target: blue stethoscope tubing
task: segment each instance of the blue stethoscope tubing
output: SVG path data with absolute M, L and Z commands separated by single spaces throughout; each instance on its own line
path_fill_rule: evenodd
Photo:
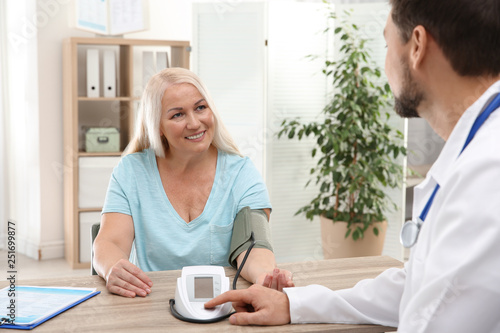
M 410 220 L 403 225 L 400 236 L 400 241 L 404 247 L 409 248 L 413 246 L 416 242 L 422 225 L 431 207 L 435 197 L 441 185 L 437 184 L 436 185 L 424 208 L 416 221 Z M 462 149 L 458 156 L 462 155 L 461 154 L 472 140 L 480 128 L 491 114 L 500 107 L 500 94 L 499 92 L 487 106 L 483 112 L 477 117 L 473 124 Z

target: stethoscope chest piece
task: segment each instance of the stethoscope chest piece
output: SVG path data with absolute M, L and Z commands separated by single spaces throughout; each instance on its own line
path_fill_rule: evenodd
M 411 248 L 416 243 L 423 221 L 419 218 L 417 218 L 417 221 L 412 220 L 408 220 L 403 226 L 401 230 L 400 236 L 400 240 L 402 244 L 405 248 Z

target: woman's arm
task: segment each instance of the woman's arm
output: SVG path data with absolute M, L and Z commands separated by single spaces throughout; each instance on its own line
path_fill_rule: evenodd
M 94 268 L 99 275 L 106 280 L 108 290 L 113 293 L 128 297 L 145 296 L 151 292 L 152 281 L 149 278 L 141 269 L 129 262 L 129 258 L 134 238 L 134 229 L 132 217 L 129 215 L 118 213 L 106 213 L 102 215 L 100 229 L 93 246 L 94 250 Z
M 253 248 L 251 251 L 241 272 L 241 276 L 246 280 L 252 283 L 260 284 L 280 291 L 284 288 L 289 287 L 293 287 L 294 285 L 292 281 L 292 273 L 286 270 L 283 270 L 276 268 L 276 263 L 274 253 L 268 249 L 262 248 Z M 238 269 L 239 268 L 247 251 L 243 251 L 236 259 Z M 269 221 L 270 215 L 270 211 L 269 207 L 264 209 Z

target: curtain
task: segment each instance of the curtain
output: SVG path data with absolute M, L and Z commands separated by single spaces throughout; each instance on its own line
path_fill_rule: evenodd
M 6 173 L 6 144 L 5 140 L 6 126 L 6 110 L 8 106 L 7 89 L 6 81 L 7 69 L 6 44 L 7 43 L 6 20 L 6 2 L 0 0 L 0 250 L 5 246 L 6 222 L 8 217 L 7 212 L 8 202 L 7 204 Z

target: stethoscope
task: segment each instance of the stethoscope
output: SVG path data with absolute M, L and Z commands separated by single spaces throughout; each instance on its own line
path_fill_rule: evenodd
M 404 247 L 409 248 L 413 246 L 416 242 L 423 223 L 432 205 L 434 199 L 440 187 L 437 183 L 421 213 L 415 220 L 408 220 L 402 227 L 400 235 L 400 241 Z M 470 131 L 463 147 L 458 156 L 462 153 L 491 113 L 500 107 L 500 93 L 495 96 L 495 97 L 488 105 L 484 111 L 476 119 Z

